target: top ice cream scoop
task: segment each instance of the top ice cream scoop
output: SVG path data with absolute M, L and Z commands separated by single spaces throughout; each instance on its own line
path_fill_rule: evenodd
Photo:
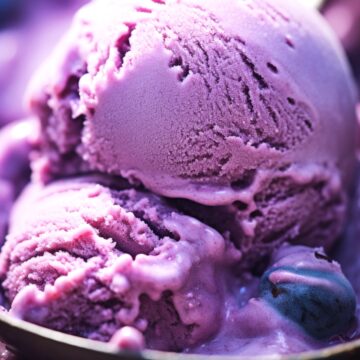
M 92 2 L 79 11 L 70 30 L 54 53 L 34 78 L 29 90 L 30 105 L 42 122 L 42 147 L 40 159 L 36 165 L 37 177 L 44 181 L 92 170 L 124 176 L 131 181 L 143 183 L 147 189 L 163 196 L 188 199 L 194 203 L 212 207 L 200 211 L 204 221 L 214 226 L 212 210 L 218 218 L 218 206 L 224 206 L 225 230 L 246 254 L 256 241 L 271 249 L 284 241 L 329 248 L 341 232 L 346 206 L 346 193 L 354 167 L 355 127 L 355 90 L 346 61 L 336 40 L 320 16 L 300 3 L 281 0 L 251 1 L 228 0 L 224 2 L 191 0 L 171 1 L 121 1 L 106 0 Z
M 319 15 L 298 3 L 281 0 L 261 1 L 240 1 L 228 0 L 224 2 L 188 0 L 174 1 L 106 1 L 95 1 L 79 11 L 71 29 L 51 58 L 35 79 L 29 93 L 31 107 L 41 117 L 44 134 L 43 145 L 44 177 L 55 177 L 67 172 L 78 172 L 80 158 L 83 167 L 119 175 L 141 182 L 149 189 L 164 196 L 185 198 L 207 205 L 225 205 L 235 200 L 248 201 L 245 190 L 266 172 L 271 177 L 292 165 L 303 176 L 312 165 L 328 169 L 344 183 L 348 181 L 353 163 L 355 116 L 355 93 L 348 66 L 335 38 Z M 68 166 L 71 156 L 75 159 L 73 168 Z

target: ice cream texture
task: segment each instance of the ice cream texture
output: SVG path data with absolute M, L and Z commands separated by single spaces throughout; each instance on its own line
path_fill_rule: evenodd
M 236 234 L 229 232 L 245 253 L 257 242 L 269 244 L 276 240 L 330 247 L 339 235 L 344 221 L 347 192 L 352 176 L 355 140 L 355 90 L 347 64 L 337 42 L 319 15 L 295 2 L 278 0 L 266 1 L 242 1 L 228 0 L 219 5 L 218 1 L 106 1 L 93 1 L 78 13 L 71 29 L 33 81 L 29 91 L 30 106 L 41 119 L 43 132 L 41 157 L 37 165 L 37 176 L 44 181 L 91 170 L 122 176 L 160 195 L 173 198 L 182 198 L 206 206 L 233 207 L 229 221 Z
M 12 302 L 11 311 L 15 316 L 58 330 L 107 342 L 124 326 L 132 326 L 145 334 L 147 348 L 179 351 L 200 342 L 215 333 L 220 324 L 220 310 L 223 297 L 222 280 L 224 271 L 231 263 L 231 246 L 227 246 L 220 234 L 195 219 L 178 213 L 157 196 L 132 189 L 121 189 L 120 184 L 116 183 L 117 189 L 112 189 L 100 184 L 96 179 L 80 179 L 65 181 L 51 185 L 43 191 L 29 188 L 14 210 L 10 233 L 1 255 L 1 273 L 7 275 L 3 285 L 8 299 Z M 21 214 L 29 212 L 29 206 L 34 216 L 23 218 Z
M 78 12 L 69 31 L 33 79 L 28 91 L 28 102 L 40 125 L 40 135 L 31 156 L 32 180 L 13 206 L 14 196 L 8 202 L 4 224 L 8 221 L 8 209 L 12 207 L 5 244 L 0 252 L 0 275 L 6 308 L 14 316 L 62 332 L 115 344 L 121 349 L 140 350 L 144 348 L 188 353 L 257 355 L 294 353 L 319 348 L 358 337 L 356 294 L 337 262 L 326 256 L 343 230 L 355 168 L 356 118 L 355 111 L 356 93 L 347 62 L 337 41 L 320 16 L 298 2 L 281 0 L 167 0 L 94 0 Z M 24 142 L 19 142 L 0 162 L 0 179 L 9 159 Z
M 235 269 L 239 254 L 235 247 L 217 232 L 194 218 L 185 215 L 170 206 L 166 200 L 150 193 L 130 188 L 128 184 L 97 176 L 63 180 L 44 187 L 31 186 L 24 192 L 13 211 L 10 231 L 0 257 L 0 272 L 4 279 L 3 286 L 6 297 L 11 304 L 10 313 L 23 319 L 57 330 L 97 340 L 123 343 L 129 335 L 135 349 L 143 348 L 201 353 L 227 353 L 250 354 L 260 343 L 272 345 L 256 353 L 300 351 L 318 347 L 335 335 L 346 333 L 354 320 L 355 294 L 336 262 L 330 261 L 320 249 L 285 245 L 275 253 L 258 289 L 259 280 L 248 273 L 237 275 Z M 305 287 L 311 288 L 307 302 L 299 306 L 299 293 Z M 289 308 L 286 304 L 293 304 L 292 312 L 302 312 L 302 316 L 280 315 Z M 274 340 L 274 329 L 282 334 L 283 341 Z M 324 317 L 320 331 L 318 336 L 318 315 Z M 270 286 L 278 286 L 280 294 L 275 296 Z M 330 317 L 333 321 L 331 327 L 326 327 Z M 246 288 L 245 292 L 240 291 L 240 284 Z M 326 309 L 329 316 L 324 319 Z

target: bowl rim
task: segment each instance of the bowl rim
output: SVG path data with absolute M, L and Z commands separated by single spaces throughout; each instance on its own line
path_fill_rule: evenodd
M 0 313 L 0 324 L 5 326 L 0 328 L 0 337 L 4 339 L 5 343 L 16 348 L 11 342 L 7 341 L 8 338 L 2 329 L 10 329 L 14 332 L 24 333 L 29 333 L 29 335 L 36 336 L 48 341 L 59 343 L 70 346 L 107 355 L 117 356 L 121 359 L 127 358 L 131 353 L 131 358 L 135 359 L 158 360 L 202 360 L 209 359 L 209 355 L 167 352 L 152 350 L 145 350 L 138 352 L 132 352 L 120 350 L 117 345 L 83 338 L 63 333 L 40 326 L 17 318 L 4 311 Z M 244 360 L 250 358 L 254 360 L 258 359 L 265 360 L 269 359 L 274 360 L 303 360 L 328 359 L 334 356 L 344 356 L 359 350 L 360 357 L 360 339 L 356 339 L 348 342 L 327 347 L 322 349 L 287 355 L 274 354 L 274 355 L 245 356 L 239 355 L 226 355 L 226 359 L 230 359 Z M 211 360 L 224 360 L 225 355 L 211 355 Z

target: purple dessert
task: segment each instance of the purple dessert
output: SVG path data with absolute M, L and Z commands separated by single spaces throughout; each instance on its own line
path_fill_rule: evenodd
M 78 11 L 68 32 L 34 77 L 28 91 L 28 102 L 34 116 L 32 124 L 40 129 L 36 142 L 29 144 L 29 132 L 17 142 L 4 129 L 0 136 L 0 203 L 0 232 L 7 234 L 0 255 L 0 275 L 7 311 L 13 316 L 64 333 L 115 344 L 119 349 L 134 350 L 150 349 L 199 354 L 244 355 L 292 354 L 340 343 L 358 337 L 356 292 L 336 261 L 329 258 L 344 230 L 356 165 L 356 92 L 350 69 L 340 45 L 321 16 L 299 2 L 280 0 L 176 0 L 95 0 Z
M 0 272 L 6 297 L 11 304 L 10 313 L 14 316 L 60 331 L 97 340 L 115 342 L 121 348 L 138 350 L 142 348 L 200 353 L 237 354 L 257 354 L 297 352 L 321 347 L 329 343 L 334 336 L 347 333 L 353 327 L 356 299 L 351 286 L 342 273 L 338 264 L 325 256 L 322 249 L 296 246 L 284 246 L 275 252 L 261 280 L 247 272 L 237 274 L 236 267 L 241 255 L 234 245 L 208 226 L 170 206 L 168 201 L 153 194 L 132 188 L 124 181 L 96 176 L 58 181 L 45 187 L 30 185 L 21 196 L 13 210 L 9 234 L 0 257 Z M 321 323 L 312 316 L 321 316 Z M 275 294 L 271 286 L 278 286 Z M 304 287 L 308 297 L 303 297 Z

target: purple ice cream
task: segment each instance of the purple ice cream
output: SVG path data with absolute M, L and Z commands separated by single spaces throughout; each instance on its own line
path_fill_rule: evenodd
M 121 343 L 121 328 L 128 325 L 142 333 L 148 348 L 178 351 L 199 344 L 217 332 L 220 325 L 222 304 L 224 300 L 223 278 L 227 270 L 236 260 L 236 252 L 231 244 L 226 242 L 220 234 L 193 218 L 183 215 L 155 195 L 132 189 L 122 189 L 119 182 L 114 183 L 115 189 L 102 184 L 112 183 L 108 180 L 87 178 L 58 182 L 44 189 L 36 189 L 35 185 L 26 190 L 14 210 L 9 234 L 1 256 L 1 270 L 6 297 L 12 303 L 10 312 L 15 316 L 61 331 L 98 340 L 109 341 L 113 337 Z
M 344 200 L 339 189 L 339 184 L 327 182 L 323 171 L 316 169 L 306 177 L 302 179 L 298 177 L 299 173 L 290 169 L 283 171 L 282 175 L 273 179 L 267 177 L 263 179 L 262 188 L 259 192 L 256 184 L 249 186 L 247 191 L 252 200 L 249 205 L 238 200 L 230 205 L 208 207 L 188 200 L 178 199 L 171 200 L 177 207 L 189 215 L 194 216 L 217 230 L 226 238 L 233 242 L 242 253 L 239 265 L 248 269 L 256 265 L 261 265 L 263 259 L 284 242 L 289 241 L 295 244 L 305 244 L 309 246 L 322 246 L 327 249 L 331 248 L 337 235 L 342 231 L 341 226 L 345 213 Z
M 163 195 L 187 198 L 208 205 L 226 204 L 235 198 L 241 201 L 241 188 L 251 170 L 278 170 L 281 174 L 284 167 L 307 165 L 307 154 L 311 154 L 311 166 L 327 164 L 330 168 L 341 161 L 341 180 L 346 179 L 353 160 L 348 157 L 353 144 L 350 134 L 354 127 L 354 103 L 355 95 L 348 68 L 338 45 L 320 17 L 299 5 L 279 0 L 261 2 L 229 0 L 220 7 L 216 1 L 200 5 L 194 0 L 165 3 L 149 1 L 94 1 L 78 13 L 72 28 L 47 63 L 47 71 L 42 68 L 30 93 L 30 103 L 44 121 L 44 155 L 56 161 L 56 155 L 48 152 L 57 152 L 59 164 L 48 164 L 53 172 L 62 175 L 61 156 L 76 151 L 91 168 L 140 180 L 146 187 Z M 65 130 L 73 134 L 79 117 L 83 118 L 79 124 L 77 144 L 72 136 L 69 140 L 63 137 Z M 169 105 L 164 106 L 164 94 Z M 339 91 L 343 94 L 339 102 Z
M 282 241 L 330 247 L 341 232 L 346 209 L 347 193 L 352 176 L 356 130 L 355 91 L 347 64 L 337 42 L 319 15 L 295 2 L 278 0 L 268 1 L 226 1 L 220 5 L 217 1 L 186 0 L 174 2 L 152 1 L 106 1 L 93 2 L 80 10 L 68 34 L 34 79 L 29 91 L 29 103 L 42 122 L 42 155 L 37 164 L 37 176 L 45 182 L 64 175 L 93 170 L 127 177 L 133 184 L 141 183 L 148 189 L 163 196 L 186 199 L 207 206 L 225 207 L 234 219 L 226 220 L 235 231 L 235 241 L 245 254 L 256 243 L 271 248 Z
M 339 265 L 326 257 L 321 249 L 291 246 L 285 246 L 275 253 L 269 264 L 270 275 L 264 274 L 258 291 L 259 280 L 248 273 L 237 275 L 234 267 L 239 255 L 238 251 L 218 233 L 195 219 L 182 214 L 158 196 L 132 188 L 113 179 L 96 177 L 61 180 L 43 188 L 32 185 L 23 194 L 13 211 L 10 231 L 0 258 L 0 266 L 5 294 L 10 304 L 10 313 L 14 316 L 57 330 L 92 339 L 112 342 L 123 348 L 138 350 L 143 348 L 201 353 L 236 354 L 257 354 L 298 352 L 321 347 L 329 343 L 333 336 L 348 333 L 354 323 L 355 299 L 351 286 L 342 274 Z M 288 290 L 276 296 L 289 296 L 293 306 L 299 306 L 291 299 L 295 296 L 288 284 L 295 284 L 297 289 L 305 285 L 313 291 L 321 304 L 325 301 L 320 290 L 324 291 L 341 312 L 342 326 L 338 325 L 337 313 L 330 307 L 325 308 L 336 321 L 334 327 L 326 331 L 316 328 L 305 298 L 301 310 L 311 319 L 303 323 L 291 314 L 282 314 L 282 307 L 268 299 L 264 282 L 270 282 Z
M 18 155 L 28 167 L 28 154 L 31 149 L 32 181 L 12 206 L 17 193 L 4 199 L 6 240 L 0 254 L 0 276 L 7 309 L 11 315 L 61 332 L 111 343 L 128 350 L 152 349 L 201 354 L 260 355 L 297 353 L 343 342 L 358 336 L 356 298 L 353 288 L 342 272 L 339 264 L 326 255 L 342 232 L 348 206 L 355 165 L 356 121 L 355 109 L 356 93 L 347 62 L 336 39 L 320 16 L 297 2 L 282 0 L 178 0 L 94 0 L 78 12 L 68 33 L 34 77 L 28 92 L 28 102 L 40 127 L 39 144 L 22 153 L 22 142 L 0 149 L 0 154 L 10 154 L 0 159 L 0 198 L 2 184 L 11 188 L 21 176 L 19 168 L 11 171 L 11 154 Z

